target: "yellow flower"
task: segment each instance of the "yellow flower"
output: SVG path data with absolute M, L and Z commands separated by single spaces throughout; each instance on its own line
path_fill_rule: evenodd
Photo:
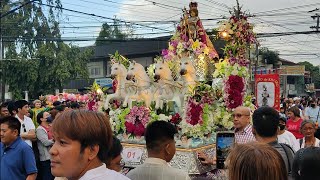
M 205 55 L 208 55 L 209 54 L 209 50 L 211 50 L 207 47 L 205 47 L 203 51 Z
M 200 47 L 200 43 L 199 40 L 195 40 L 197 41 L 193 42 L 192 47 L 193 50 L 195 50 Z
M 168 49 L 171 51 L 175 50 L 174 49 L 174 46 L 171 45 L 170 44 Z

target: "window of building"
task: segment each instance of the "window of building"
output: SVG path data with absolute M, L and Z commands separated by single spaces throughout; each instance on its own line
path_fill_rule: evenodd
M 90 73 L 91 76 L 100 76 L 101 74 L 101 69 L 99 68 L 91 68 Z

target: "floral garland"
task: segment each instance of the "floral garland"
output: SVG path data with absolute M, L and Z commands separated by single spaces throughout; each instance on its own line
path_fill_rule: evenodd
M 150 109 L 143 106 L 137 107 L 139 106 L 135 106 L 131 108 L 129 114 L 126 115 L 125 128 L 126 126 L 126 133 L 135 136 L 143 136 L 144 134 L 145 129 L 150 119 Z
M 227 20 L 222 22 L 219 31 L 220 35 L 223 35 L 227 43 L 224 49 L 225 59 L 220 61 L 215 64 L 216 69 L 214 73 L 213 72 L 213 77 L 219 78 L 223 78 L 223 85 L 222 89 L 223 95 L 219 97 L 215 104 L 214 117 L 214 123 L 219 126 L 229 129 L 233 128 L 233 124 L 231 116 L 233 109 L 239 106 L 251 106 L 248 99 L 248 96 L 245 96 L 245 90 L 246 82 L 249 77 L 249 73 L 248 67 L 249 61 L 246 57 L 246 49 L 253 43 L 257 43 L 255 35 L 253 32 L 253 26 L 248 21 L 248 17 L 242 12 L 238 4 L 238 10 L 234 9 L 234 14 Z
M 226 107 L 230 109 L 233 109 L 237 107 L 242 105 L 243 101 L 243 96 L 245 92 L 245 85 L 244 78 L 241 77 L 237 75 L 230 75 L 227 80 L 225 84 L 224 89 L 225 94 L 224 99 Z
M 193 94 L 189 97 L 187 101 L 183 120 L 180 125 L 180 127 L 182 130 L 182 134 L 188 136 L 186 137 L 201 138 L 206 135 L 211 133 L 214 128 L 212 109 L 214 102 L 214 92 L 211 86 L 204 83 L 200 83 L 193 89 Z
M 173 60 L 176 56 L 181 57 L 185 51 L 191 52 L 191 54 L 193 54 L 200 58 L 207 56 L 211 59 L 218 57 L 217 53 L 214 49 L 207 47 L 207 45 L 203 43 L 198 40 L 194 41 L 191 39 L 180 39 L 179 41 L 179 36 L 173 36 L 173 37 L 169 43 L 169 48 L 167 49 L 162 50 L 162 55 L 164 59 L 169 61 Z

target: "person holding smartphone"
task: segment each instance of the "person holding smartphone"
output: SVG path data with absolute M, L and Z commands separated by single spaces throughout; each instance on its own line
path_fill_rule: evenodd
M 246 143 L 255 141 L 255 138 L 252 132 L 252 125 L 250 124 L 251 118 L 250 109 L 247 107 L 240 106 L 236 108 L 235 109 L 232 116 L 235 130 L 234 133 L 234 142 L 237 144 L 244 144 Z M 212 159 L 208 158 L 208 156 L 203 152 L 199 151 L 198 153 L 198 157 L 202 164 L 205 165 L 216 165 L 216 156 Z

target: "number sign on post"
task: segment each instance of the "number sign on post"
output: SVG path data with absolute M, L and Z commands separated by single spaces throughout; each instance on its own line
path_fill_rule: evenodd
M 140 162 L 143 154 L 143 149 L 139 148 L 124 148 L 123 152 L 122 153 L 122 157 L 125 162 L 129 162 L 138 163 Z

